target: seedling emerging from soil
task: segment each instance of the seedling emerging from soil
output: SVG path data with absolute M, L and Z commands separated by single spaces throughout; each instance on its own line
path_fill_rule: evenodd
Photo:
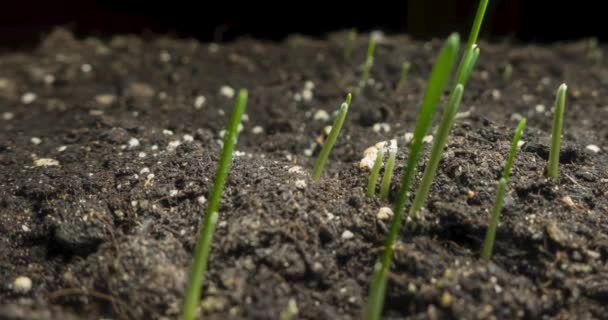
M 495 202 L 491 214 L 490 222 L 486 234 L 482 252 L 482 259 L 488 261 L 491 257 L 495 239 L 496 231 L 505 197 L 507 184 L 511 169 L 512 164 L 518 149 L 519 141 L 526 123 L 526 119 L 522 119 L 519 123 L 515 131 L 512 141 L 508 157 L 504 168 L 502 177 L 499 182 Z
M 410 209 L 409 217 L 416 217 L 420 210 L 427 200 L 431 185 L 435 175 L 450 130 L 454 121 L 455 116 L 458 110 L 463 93 L 463 84 L 458 84 L 450 97 L 448 104 L 443 113 L 440 125 L 433 144 L 430 157 L 425 169 L 421 183 L 417 190 L 415 198 Z
M 359 84 L 358 91 L 360 92 L 366 87 L 369 77 L 372 66 L 373 68 L 374 57 L 375 43 L 375 39 L 373 35 L 370 35 L 369 40 L 366 57 L 365 63 L 363 67 L 363 72 L 362 77 Z
M 552 135 L 551 147 L 549 151 L 549 159 L 547 175 L 551 178 L 557 183 L 559 176 L 559 160 L 561 140 L 561 134 L 563 122 L 563 117 L 565 108 L 566 92 L 567 88 L 566 84 L 562 84 L 559 88 L 556 96 Z
M 364 311 L 364 319 L 373 320 L 378 320 L 381 315 L 388 272 L 392 260 L 394 245 L 401 227 L 403 213 L 412 178 L 415 172 L 422 147 L 423 139 L 427 132 L 444 88 L 449 78 L 459 46 L 459 38 L 457 34 L 452 34 L 447 40 L 443 47 L 433 68 L 418 116 L 413 140 L 410 146 L 410 150 L 400 189 L 396 198 L 394 213 L 381 259 L 375 266 L 367 304 Z
M 344 60 L 349 61 L 351 57 L 352 51 L 357 37 L 357 33 L 356 29 L 352 29 L 352 30 L 348 32 L 346 40 L 346 42 L 344 50 Z
M 379 174 L 380 169 L 381 169 L 384 156 L 384 145 L 382 145 L 378 150 L 377 152 L 375 161 L 370 174 L 367 189 L 367 196 L 369 197 L 373 197 L 375 193 L 377 179 Z
M 336 141 L 341 129 L 347 114 L 349 105 L 352 99 L 352 95 L 349 93 L 347 96 L 346 100 L 341 106 L 338 114 L 333 124 L 330 132 L 315 163 L 312 174 L 312 180 L 317 182 L 320 178 L 330 153 Z
M 391 140 L 388 151 L 389 153 L 389 157 L 386 164 L 384 173 L 383 178 L 381 184 L 381 192 L 380 190 L 381 199 L 388 199 L 389 192 L 395 165 L 396 155 L 398 150 L 397 145 L 397 140 Z
M 191 273 L 185 294 L 185 299 L 182 312 L 182 320 L 193 320 L 197 315 L 197 307 L 200 303 L 201 289 L 203 284 L 214 231 L 218 216 L 218 212 L 225 181 L 231 165 L 234 148 L 237 140 L 238 130 L 242 115 L 246 107 L 248 94 L 247 90 L 242 89 L 239 92 L 225 136 L 220 158 L 205 217 L 199 233 L 194 253 L 194 258 Z
M 397 89 L 401 89 L 405 84 L 407 81 L 408 74 L 411 67 L 411 65 L 410 63 L 406 61 L 405 63 L 404 61 L 402 65 L 400 79 L 397 85 Z

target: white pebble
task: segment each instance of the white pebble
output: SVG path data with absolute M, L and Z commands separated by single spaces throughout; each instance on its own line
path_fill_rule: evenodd
M 537 104 L 535 107 L 536 112 L 541 113 L 545 112 L 546 109 L 544 105 L 540 104 Z
M 205 103 L 206 102 L 206 98 L 204 96 L 200 95 L 195 98 L 194 105 L 195 109 L 201 109 Z
M 140 152 L 138 155 L 139 158 L 145 158 L 146 157 L 146 153 L 144 152 Z
M 186 134 L 183 136 L 183 140 L 186 142 L 192 142 L 194 141 L 194 137 L 192 135 Z
M 164 50 L 162 50 L 159 55 L 159 57 L 160 61 L 166 63 L 170 61 L 171 60 L 171 56 L 170 53 Z
M 300 166 L 294 166 L 288 169 L 289 174 L 290 173 L 302 174 L 304 171 L 302 167 Z
M 180 141 L 176 140 L 169 142 L 167 148 L 168 151 L 173 151 L 181 144 Z
M 145 167 L 141 169 L 140 172 L 141 175 L 148 173 L 150 173 L 150 169 L 146 167 Z
M 300 93 L 295 93 L 293 97 L 294 101 L 298 102 L 302 100 L 302 97 Z
M 431 143 L 433 141 L 433 137 L 432 135 L 428 135 L 424 137 L 423 140 L 424 143 Z
M 99 94 L 95 96 L 95 98 L 96 102 L 102 105 L 110 105 L 115 102 L 116 98 L 117 97 L 113 94 L 109 94 L 105 93 L 107 94 Z
M 61 146 L 57 148 L 58 153 L 59 152 L 62 152 L 66 150 L 67 148 L 67 146 L 63 145 L 65 146 Z
M 49 158 L 39 158 L 41 159 L 37 159 L 34 161 L 34 165 L 37 167 L 60 166 L 59 165 L 59 161 Z
M 43 78 L 44 83 L 48 85 L 52 85 L 55 81 L 55 79 L 54 75 L 50 74 L 46 74 Z
M 329 135 L 333 127 L 330 125 L 324 127 L 324 131 L 326 135 Z
M 171 191 L 170 189 L 169 195 L 170 197 L 174 197 L 178 195 L 179 192 L 177 191 L 179 190 L 173 189 Z
M 325 121 L 327 121 L 328 120 L 330 116 L 329 115 L 325 110 L 321 109 L 317 111 L 316 111 L 313 117 L 314 120 Z
M 43 141 L 40 138 L 36 137 L 32 137 L 30 140 L 32 144 L 37 145 L 38 145 Z
M 222 86 L 220 89 L 220 94 L 228 98 L 233 98 L 235 94 L 235 90 L 231 87 L 227 86 Z
M 3 120 L 4 120 L 8 121 L 13 119 L 14 118 L 14 114 L 10 112 L 4 112 L 2 116 Z
M 86 64 L 86 63 L 82 65 L 81 66 L 81 71 L 84 73 L 88 73 L 92 71 L 92 66 L 90 64 Z
M 388 133 L 390 130 L 391 129 L 389 124 L 385 123 L 375 123 L 373 126 L 373 131 L 378 133 L 381 132 Z
M 306 89 L 311 90 L 315 88 L 315 86 L 314 82 L 313 82 L 309 80 L 307 81 L 306 81 L 304 86 L 305 88 Z
M 601 150 L 599 146 L 591 144 L 589 145 L 587 145 L 585 149 L 586 149 L 593 152 L 593 153 L 597 153 Z
M 264 131 L 263 127 L 259 126 L 255 126 L 252 130 L 252 133 L 255 134 L 260 134 L 264 132 Z
M 305 189 L 307 186 L 307 184 L 305 180 L 303 179 L 297 179 L 296 181 L 295 179 L 295 184 L 296 188 L 301 189 Z
M 500 90 L 496 89 L 493 89 L 492 92 L 492 98 L 496 101 L 500 100 L 501 98 L 501 94 Z
M 163 129 L 162 133 L 164 134 L 162 135 L 171 136 L 174 134 L 173 131 L 167 129 Z
M 381 207 L 377 213 L 377 218 L 380 220 L 388 220 L 393 216 L 393 212 L 391 208 L 387 207 Z
M 517 144 L 517 146 L 518 148 L 522 146 L 526 143 L 524 140 L 519 140 Z
M 355 236 L 354 235 L 351 231 L 347 230 L 346 230 L 342 233 L 341 237 L 342 239 L 347 240 L 351 239 Z
M 128 145 L 129 149 L 135 148 L 139 146 L 140 144 L 139 140 L 135 138 L 131 138 L 128 142 Z
M 302 99 L 307 102 L 312 100 L 313 96 L 313 94 L 312 90 L 306 89 L 304 89 L 301 93 Z
M 21 294 L 24 294 L 30 291 L 32 287 L 32 281 L 29 277 L 21 276 L 15 279 L 12 286 L 14 291 Z
M 37 99 L 37 95 L 35 93 L 29 92 L 24 94 L 23 94 L 21 98 L 21 102 L 24 104 L 29 104 L 33 102 Z
M 202 195 L 197 198 L 197 202 L 201 205 L 205 204 L 207 201 L 206 197 Z

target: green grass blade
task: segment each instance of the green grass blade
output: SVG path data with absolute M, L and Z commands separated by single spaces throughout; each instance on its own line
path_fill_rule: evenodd
M 413 217 L 417 216 L 420 210 L 424 205 L 426 201 L 435 175 L 446 143 L 448 135 L 454 121 L 455 116 L 458 110 L 463 93 L 463 84 L 458 84 L 452 93 L 448 102 L 448 104 L 443 113 L 440 125 L 435 138 L 431 151 L 431 155 L 424 171 L 421 183 L 417 190 L 415 198 L 410 209 L 409 217 Z
M 369 177 L 367 189 L 367 194 L 365 194 L 369 197 L 373 197 L 375 193 L 376 186 L 377 180 L 382 164 L 384 156 L 384 151 L 382 146 L 377 152 L 376 158 Z
M 473 48 L 469 53 L 469 55 L 464 57 L 464 65 L 463 72 L 457 80 L 457 84 L 461 84 L 465 87 L 470 78 L 474 67 L 478 59 L 480 52 L 479 48 L 475 44 Z
M 380 193 L 381 199 L 387 200 L 389 193 L 395 164 L 397 151 L 398 151 L 396 140 L 391 140 L 389 148 L 389 157 L 386 164 L 384 174 L 381 183 L 381 188 Z
M 355 42 L 357 37 L 357 33 L 356 29 L 352 29 L 352 30 L 348 32 L 347 36 L 346 43 L 344 50 L 344 60 L 349 61 L 351 57 L 354 45 Z
M 195 249 L 191 273 L 187 285 L 182 313 L 182 320 L 193 320 L 197 315 L 197 307 L 200 302 L 201 291 L 204 279 L 214 231 L 217 220 L 221 198 L 227 175 L 230 169 L 234 148 L 238 135 L 238 128 L 247 103 L 247 90 L 242 89 L 239 92 L 225 136 L 220 159 L 215 178 L 213 188 L 211 192 L 205 217 L 199 233 Z
M 367 84 L 371 70 L 373 66 L 374 59 L 375 43 L 375 39 L 374 37 L 370 35 L 369 40 L 366 57 L 362 77 L 359 84 L 358 91 L 361 92 L 367 85 Z
M 456 73 L 456 79 L 463 79 L 464 75 L 466 72 L 466 63 L 471 54 L 474 49 L 475 44 L 477 43 L 478 37 L 485 14 L 489 0 L 480 0 L 479 6 L 478 6 L 475 18 L 469 36 L 463 57 L 460 63 Z M 466 83 L 466 81 L 462 82 L 457 81 L 456 84 L 461 83 Z
M 415 172 L 422 147 L 423 139 L 427 132 L 444 88 L 449 78 L 459 46 L 459 38 L 457 34 L 452 34 L 447 40 L 443 47 L 433 68 L 418 116 L 414 137 L 411 145 L 406 168 L 403 175 L 400 189 L 397 196 L 394 212 L 382 257 L 373 274 L 367 305 L 364 311 L 364 319 L 371 320 L 379 320 L 382 311 L 388 271 L 392 260 L 394 245 L 401 227 L 403 214 L 412 178 Z
M 547 173 L 548 177 L 552 178 L 557 183 L 559 176 L 559 160 L 561 140 L 561 136 L 565 106 L 566 94 L 567 88 L 566 84 L 562 84 L 557 91 L 552 132 L 552 137 L 551 146 L 549 154 L 549 161 Z
M 496 232 L 497 227 L 504 202 L 504 198 L 506 193 L 507 185 L 507 179 L 501 178 L 498 184 L 497 192 L 493 208 L 491 214 L 490 222 L 487 230 L 484 242 L 481 256 L 483 260 L 488 261 L 491 257 L 495 240 Z
M 317 181 L 319 180 L 323 171 L 325 164 L 341 130 L 347 114 L 349 105 L 348 103 L 344 102 L 341 106 L 338 114 L 333 124 L 330 132 L 314 165 L 312 175 L 312 180 Z M 349 94 L 346 101 L 349 102 L 353 97 Z
M 508 180 L 510 175 L 511 167 L 518 149 L 518 144 L 524 128 L 526 124 L 526 118 L 521 119 L 515 131 L 512 141 L 507 161 L 504 168 L 502 177 L 506 180 Z

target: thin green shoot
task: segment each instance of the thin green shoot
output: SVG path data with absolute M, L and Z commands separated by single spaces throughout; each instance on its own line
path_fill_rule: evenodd
M 362 77 L 359 84 L 358 91 L 360 92 L 366 87 L 374 61 L 375 41 L 375 37 L 372 35 L 370 35 L 369 40 L 366 57 L 365 64 L 364 62 Z
M 480 30 L 487 7 L 489 0 L 480 0 L 480 1 L 472 27 L 469 36 L 463 57 L 460 63 L 456 73 L 456 79 L 458 79 L 454 85 L 454 86 L 459 83 L 466 83 L 466 81 L 462 81 L 462 77 L 464 76 L 466 64 L 471 53 L 474 49 L 477 42 Z
M 397 89 L 400 89 L 405 86 L 408 76 L 411 65 L 408 61 L 404 61 L 401 68 L 401 73 L 399 81 L 397 85 Z
M 190 276 L 185 293 L 185 298 L 182 313 L 182 320 L 191 320 L 196 318 L 198 312 L 196 307 L 200 304 L 201 291 L 203 284 L 216 223 L 218 218 L 218 212 L 223 191 L 227 175 L 230 169 L 234 148 L 237 141 L 239 123 L 246 107 L 248 94 L 247 90 L 241 89 L 238 94 L 232 113 L 230 121 L 226 132 L 219 162 L 205 217 L 198 234 L 198 238 L 194 252 L 194 257 Z
M 559 88 L 556 95 L 555 107 L 552 132 L 551 147 L 549 151 L 549 160 L 547 174 L 550 178 L 557 182 L 559 178 L 559 160 L 561 140 L 561 136 L 565 106 L 567 88 L 566 84 L 562 84 Z
M 345 61 L 349 61 L 351 57 L 354 46 L 357 36 L 357 30 L 353 28 L 348 32 L 346 40 L 346 44 L 344 50 L 344 59 Z
M 491 257 L 495 240 L 496 232 L 497 227 L 499 222 L 500 216 L 504 202 L 507 186 L 507 181 L 505 178 L 501 178 L 498 185 L 495 201 L 491 212 L 491 216 L 489 225 L 486 234 L 481 255 L 481 256 L 484 261 L 488 261 Z
M 468 57 L 464 57 L 465 61 L 465 66 L 463 70 L 462 76 L 461 78 L 457 80 L 457 84 L 459 84 L 463 85 L 463 88 L 467 84 L 469 79 L 470 79 L 472 72 L 480 53 L 480 49 L 475 44 L 472 51 L 470 51 L 470 55 Z
M 381 199 L 388 199 L 389 192 L 395 165 L 397 150 L 398 152 L 397 141 L 395 140 L 391 140 L 388 151 L 389 155 L 385 168 L 384 174 L 381 183 L 381 188 L 380 193 Z
M 463 84 L 458 84 L 451 95 L 447 106 L 444 110 L 437 134 L 431 150 L 431 154 L 424 171 L 420 186 L 417 190 L 415 198 L 410 208 L 409 217 L 418 217 L 419 212 L 424 205 L 426 201 L 444 149 L 449 132 L 453 124 L 455 116 L 458 110 L 463 93 Z
M 375 193 L 376 186 L 377 180 L 380 170 L 382 166 L 384 155 L 384 144 L 377 149 L 376 158 L 369 177 L 366 196 L 373 197 Z
M 331 151 L 335 143 L 340 132 L 347 114 L 349 105 L 348 103 L 352 100 L 352 96 L 349 92 L 346 99 L 346 102 L 342 103 L 337 116 L 332 126 L 332 128 L 325 142 L 317 159 L 313 168 L 312 177 L 312 181 L 318 181 L 320 178 Z
M 394 246 L 401 227 L 403 215 L 412 179 L 416 170 L 424 138 L 429 128 L 438 103 L 451 73 L 460 43 L 458 34 L 452 34 L 446 41 L 433 68 L 418 116 L 413 140 L 411 144 L 406 169 L 403 174 L 401 186 L 396 198 L 395 208 L 388 235 L 386 239 L 383 254 L 379 262 L 375 266 L 367 304 L 364 311 L 364 319 L 371 320 L 379 320 L 382 311 L 388 271 L 392 261 Z
M 520 120 L 520 121 L 516 129 L 511 145 L 509 154 L 504 168 L 502 177 L 507 180 L 509 179 L 511 169 L 517 150 L 519 146 L 518 144 L 524 128 L 526 125 L 526 119 L 524 118 Z

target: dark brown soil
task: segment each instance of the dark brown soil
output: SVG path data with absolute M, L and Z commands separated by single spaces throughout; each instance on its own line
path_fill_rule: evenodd
M 62 30 L 54 32 L 34 51 L 0 55 L 0 319 L 177 319 L 193 246 L 215 169 L 222 135 L 233 101 L 221 93 L 222 86 L 250 89 L 248 111 L 224 195 L 202 303 L 205 319 L 277 319 L 290 302 L 298 307 L 297 319 L 357 319 L 366 297 L 372 266 L 381 249 L 388 221 L 377 218 L 378 209 L 391 204 L 364 196 L 368 173 L 357 166 L 366 148 L 378 142 L 397 137 L 400 143 L 398 178 L 406 156 L 404 133 L 411 132 L 428 74 L 441 42 L 422 43 L 403 37 L 386 37 L 377 47 L 372 86 L 356 97 L 323 179 L 315 184 L 308 178 L 324 129 L 332 120 L 314 120 L 321 108 L 331 116 L 350 89 L 357 84 L 367 39 L 359 38 L 351 64 L 342 61 L 343 34 L 330 35 L 327 41 L 293 37 L 280 44 L 244 39 L 221 46 L 181 40 L 116 37 L 107 42 L 94 39 L 77 40 Z M 608 173 L 607 169 L 608 127 L 608 66 L 586 42 L 540 46 L 480 43 L 482 54 L 461 107 L 461 114 L 450 136 L 420 227 L 402 231 L 390 279 L 384 315 L 386 319 L 494 319 L 606 319 L 608 308 Z M 498 180 L 516 122 L 521 115 L 529 119 L 515 163 L 492 262 L 484 265 L 478 258 Z M 562 81 L 569 85 L 559 184 L 544 179 L 555 91 Z M 413 64 L 406 88 L 394 89 L 404 58 Z M 32 289 L 26 292 L 16 290 L 14 280 L 21 275 L 32 279 Z M 514 67 L 511 79 L 503 79 L 503 68 L 509 63 Z M 389 124 L 390 132 L 376 132 L 379 122 Z M 206 97 L 203 105 L 195 109 L 198 95 Z M 590 143 L 600 147 L 599 153 L 589 150 Z

